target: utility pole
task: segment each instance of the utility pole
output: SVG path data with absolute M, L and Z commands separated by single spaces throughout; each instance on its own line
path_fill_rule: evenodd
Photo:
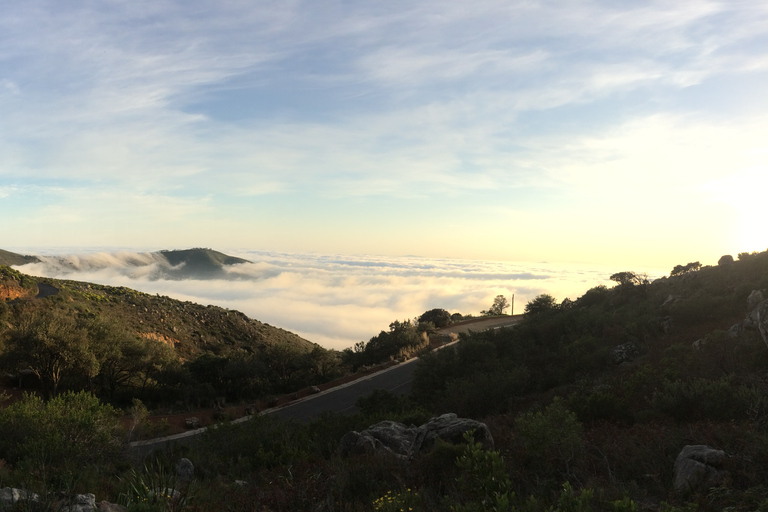
M 511 303 L 511 311 L 510 316 L 514 316 L 514 305 L 515 295 L 513 292 Z

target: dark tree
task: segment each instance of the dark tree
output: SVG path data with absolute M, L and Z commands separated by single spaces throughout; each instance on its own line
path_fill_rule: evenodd
M 418 322 L 421 323 L 431 322 L 437 328 L 444 328 L 451 324 L 451 314 L 447 311 L 441 308 L 437 308 L 425 312 L 418 318 Z
M 535 316 L 544 313 L 556 310 L 558 306 L 555 298 L 548 294 L 541 294 L 526 304 L 524 310 L 524 314 L 528 316 Z
M 497 295 L 490 309 L 486 311 L 482 311 L 481 314 L 488 316 L 493 316 L 502 315 L 505 309 L 509 307 L 510 305 L 509 301 L 502 295 Z

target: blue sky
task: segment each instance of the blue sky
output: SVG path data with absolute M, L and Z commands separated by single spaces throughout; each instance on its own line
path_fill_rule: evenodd
M 713 264 L 721 254 L 768 248 L 768 235 L 762 227 L 764 193 L 768 184 L 768 4 L 760 1 L 641 1 L 631 2 L 429 1 L 128 1 L 90 2 L 4 2 L 0 14 L 0 247 L 9 249 L 42 246 L 162 248 L 198 247 L 349 254 L 411 255 L 472 259 L 673 266 L 695 260 Z

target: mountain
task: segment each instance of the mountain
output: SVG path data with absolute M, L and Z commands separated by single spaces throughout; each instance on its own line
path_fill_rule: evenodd
M 0 265 L 6 265 L 10 266 L 13 265 L 15 266 L 38 262 L 40 261 L 37 257 L 33 256 L 26 255 L 22 255 L 0 249 Z
M 207 248 L 195 248 L 183 250 L 165 250 L 149 253 L 93 253 L 76 255 L 24 256 L 6 251 L 0 250 L 0 265 L 21 266 L 28 264 L 41 264 L 44 270 L 39 270 L 35 273 L 60 276 L 81 271 L 91 271 L 109 268 L 120 268 L 129 275 L 134 273 L 146 276 L 152 279 L 170 279 L 174 280 L 191 279 L 238 279 L 242 275 L 229 271 L 235 266 L 251 262 L 245 259 L 235 257 Z
M 226 273 L 225 267 L 252 262 L 241 258 L 233 257 L 211 249 L 203 248 L 196 248 L 185 250 L 162 250 L 157 253 L 166 259 L 172 268 L 167 271 L 172 278 L 208 278 L 223 277 Z

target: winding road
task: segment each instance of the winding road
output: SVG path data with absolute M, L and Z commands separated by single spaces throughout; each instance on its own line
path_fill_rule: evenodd
M 326 412 L 331 412 L 343 414 L 357 412 L 355 404 L 359 398 L 368 395 L 375 390 L 385 390 L 398 395 L 409 394 L 418 357 L 337 387 L 292 402 L 284 406 L 263 411 L 259 414 L 268 414 L 274 417 L 306 423 Z M 468 332 L 473 331 L 478 332 L 486 330 L 513 326 L 521 320 L 522 315 L 510 316 L 475 320 L 451 326 L 438 331 L 443 334 Z M 150 440 L 133 442 L 131 446 L 141 455 L 146 455 L 153 450 L 174 442 L 181 443 L 189 442 L 197 435 L 204 432 L 206 427 L 174 435 Z M 234 423 L 247 421 L 251 416 L 236 419 Z M 456 342 L 444 345 L 441 349 L 452 345 Z

